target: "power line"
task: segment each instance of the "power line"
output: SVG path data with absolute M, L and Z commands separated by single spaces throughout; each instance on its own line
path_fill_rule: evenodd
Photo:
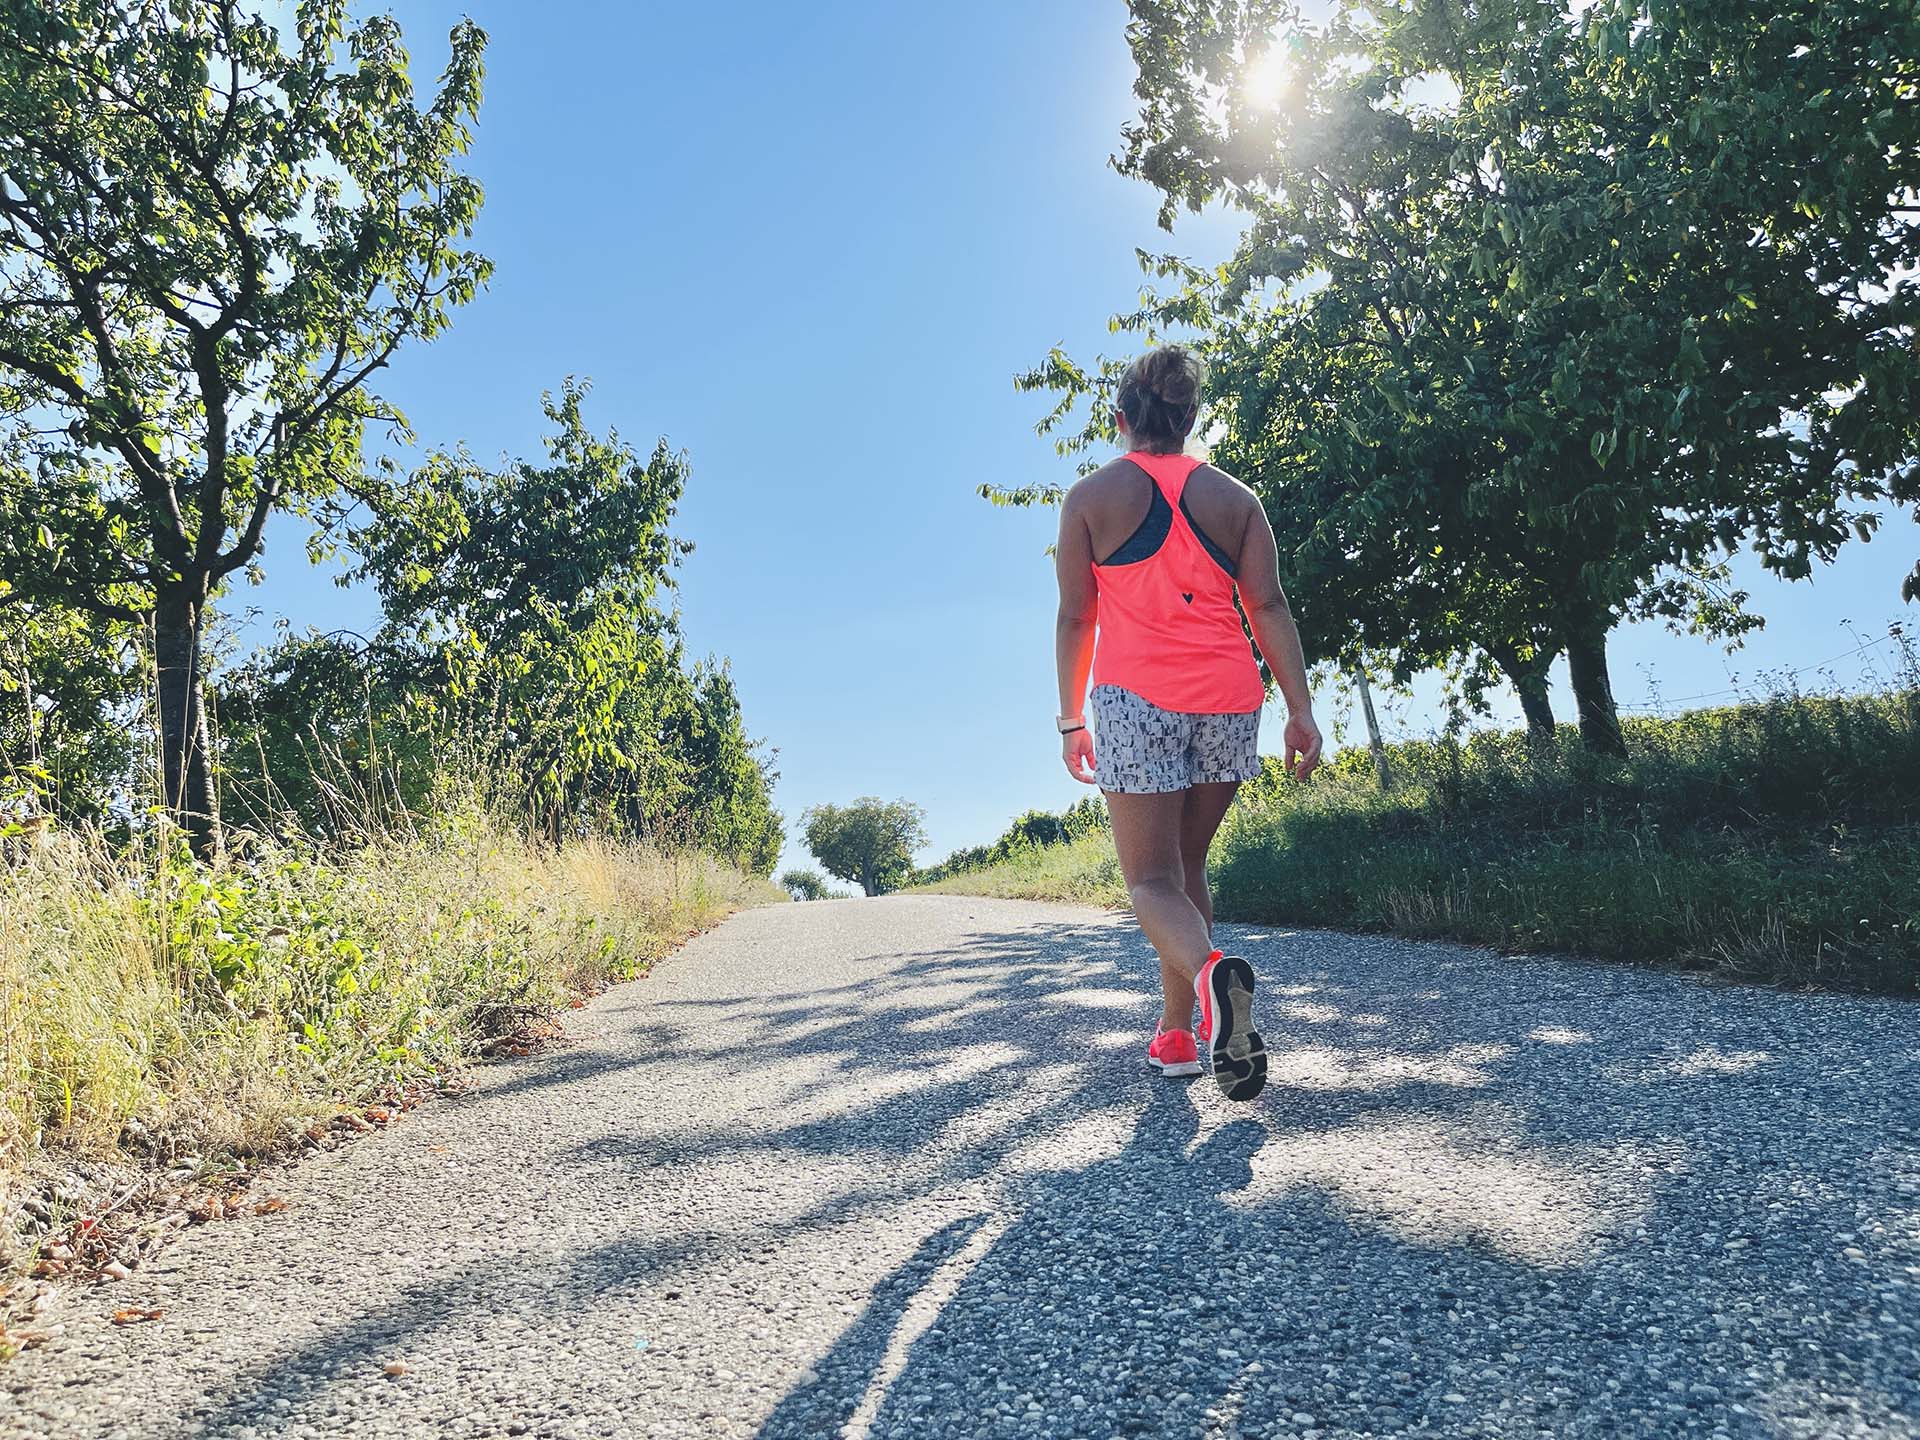
M 1848 651 L 1822 661 L 1785 673 L 1783 678 L 1795 679 L 1870 650 L 1893 643 L 1904 634 L 1902 626 L 1897 622 L 1890 626 L 1888 634 L 1863 643 Z M 1715 691 L 1619 706 L 1620 710 L 1655 711 L 1694 702 L 1744 694 L 1743 687 L 1736 686 Z

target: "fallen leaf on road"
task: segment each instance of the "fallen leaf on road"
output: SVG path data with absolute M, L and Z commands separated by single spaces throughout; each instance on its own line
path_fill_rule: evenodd
M 253 1208 L 255 1214 L 260 1215 L 280 1212 L 289 1208 L 290 1202 L 282 1196 L 272 1196 L 257 1202 Z
M 116 1280 L 125 1280 L 130 1278 L 132 1273 L 130 1269 L 118 1260 L 112 1260 L 101 1267 L 101 1273 Z
M 397 1361 L 386 1364 L 383 1368 L 383 1373 L 389 1376 L 395 1377 L 406 1376 L 409 1372 L 409 1367 L 405 1364 Z
M 131 1307 L 116 1310 L 112 1318 L 115 1325 L 123 1325 L 146 1322 L 160 1319 L 165 1312 L 163 1307 L 149 1308 Z

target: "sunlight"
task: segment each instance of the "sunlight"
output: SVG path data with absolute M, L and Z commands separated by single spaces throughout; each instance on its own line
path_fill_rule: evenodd
M 1243 84 L 1243 95 L 1248 104 L 1256 109 L 1269 110 L 1281 106 L 1291 89 L 1293 78 L 1284 52 L 1277 46 L 1264 51 L 1248 65 Z
M 840 1432 L 844 1440 L 863 1440 L 870 1434 L 880 1409 L 895 1382 L 904 1374 L 915 1342 L 930 1329 L 972 1270 L 993 1248 L 1013 1222 L 1009 1215 L 984 1215 L 979 1218 L 979 1228 L 955 1254 L 940 1263 L 905 1305 L 863 1396 Z
M 1233 1209 L 1254 1210 L 1305 1186 L 1336 1197 L 1354 1216 L 1410 1244 L 1437 1247 L 1475 1242 L 1531 1264 L 1556 1268 L 1581 1264 L 1646 1210 L 1646 1198 L 1607 1187 L 1595 1178 L 1608 1172 L 1601 1158 L 1620 1159 L 1626 1148 L 1551 1155 L 1503 1147 L 1481 1131 L 1441 1120 L 1359 1124 L 1312 1134 L 1275 1136 L 1252 1157 L 1252 1180 L 1241 1190 L 1224 1198 Z

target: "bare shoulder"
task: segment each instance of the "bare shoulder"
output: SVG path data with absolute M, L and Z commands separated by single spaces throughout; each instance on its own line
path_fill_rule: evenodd
M 1067 508 L 1077 510 L 1100 505 L 1113 498 L 1116 492 L 1131 488 L 1133 477 L 1138 476 L 1138 468 L 1123 459 L 1116 459 L 1077 480 L 1067 491 L 1065 502 Z
M 1261 503 L 1257 494 L 1244 482 L 1209 461 L 1198 466 L 1188 483 L 1201 487 L 1199 493 L 1240 507 L 1259 507 Z

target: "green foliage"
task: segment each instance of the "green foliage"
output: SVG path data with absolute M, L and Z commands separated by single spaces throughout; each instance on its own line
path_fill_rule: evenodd
M 1263 494 L 1311 654 L 1345 663 L 1381 655 L 1397 678 L 1464 656 L 1470 698 L 1500 669 L 1524 691 L 1567 650 L 1585 733 L 1598 749 L 1618 748 L 1603 638 L 1622 617 L 1647 616 L 1732 639 L 1759 622 L 1726 583 L 1725 558 L 1747 539 L 1782 574 L 1798 576 L 1874 525 L 1873 499 L 1914 492 L 1920 362 L 1910 342 L 1920 235 L 1909 211 L 1920 141 L 1908 56 L 1920 45 L 1920 18 L 1905 0 L 1843 5 L 1811 0 L 1759 12 L 1720 1 L 1588 7 L 1348 6 L 1317 29 L 1279 0 L 1139 0 L 1129 27 L 1142 109 L 1119 166 L 1164 194 L 1163 218 L 1222 199 L 1247 216 L 1235 254 L 1214 270 L 1144 255 L 1142 265 L 1171 287 L 1113 324 L 1150 338 L 1166 328 L 1193 328 L 1214 374 L 1214 456 Z M 1111 440 L 1107 398 L 1119 362 L 1082 366 L 1057 353 L 1017 382 L 1060 397 L 1041 425 L 1072 452 Z M 1278 62 L 1286 81 L 1267 106 L 1247 80 Z M 1082 398 L 1096 402 L 1081 431 L 1062 430 Z
M 1866 697 L 1781 696 L 1663 719 L 1628 719 L 1631 760 L 1594 755 L 1563 730 L 1551 744 L 1521 732 L 1390 745 L 1395 790 L 1382 793 L 1365 750 L 1343 751 L 1302 787 L 1269 760 L 1261 778 L 1244 786 L 1213 848 L 1216 913 L 1226 921 L 1372 930 L 1704 968 L 1770 981 L 1920 994 L 1920 688 L 1904 687 Z M 1076 842 L 1016 853 L 986 869 L 945 877 L 938 889 L 1124 905 L 1110 843 L 1091 835 Z
M 876 797 L 861 797 L 845 807 L 825 803 L 810 808 L 801 816 L 807 846 L 829 875 L 861 885 L 864 894 L 874 896 L 896 888 L 911 876 L 913 851 L 925 844 L 924 810 L 904 799 L 885 803 Z
M 1624 763 L 1508 734 L 1392 746 L 1397 789 L 1382 797 L 1361 755 L 1344 755 L 1309 787 L 1287 786 L 1275 772 L 1252 786 L 1223 829 L 1215 869 L 1222 917 L 1452 936 L 1499 945 L 1718 967 L 1762 979 L 1920 992 L 1920 690 L 1860 698 L 1778 696 L 1766 702 L 1627 724 L 1633 759 Z
M 691 471 L 686 458 L 659 441 L 645 462 L 614 430 L 598 436 L 586 426 L 584 405 L 590 386 L 568 377 L 559 396 L 542 395 L 542 411 L 552 428 L 544 439 L 545 463 L 519 460 L 494 469 L 480 464 L 465 448 L 433 452 L 409 475 L 387 464 L 368 519 L 350 529 L 349 543 L 360 559 L 355 574 L 375 582 L 389 624 L 424 641 L 476 639 L 489 653 L 511 653 L 529 631 L 585 626 L 609 602 L 635 611 L 647 608 L 672 581 L 672 566 L 693 547 L 672 537 L 669 527 Z
M 321 838 L 353 837 L 402 813 L 430 813 L 440 776 L 453 758 L 472 759 L 424 719 L 432 713 L 409 701 L 409 686 L 434 679 L 428 658 L 408 648 L 367 644 L 355 635 L 288 634 L 217 678 L 222 809 L 229 821 L 264 833 L 290 829 Z
M 1119 909 L 1130 904 L 1109 832 L 1091 832 L 1061 844 L 1015 850 L 999 861 L 980 867 L 930 875 L 919 887 L 932 892 L 1096 905 Z
M 33 813 L 49 815 L 69 824 L 103 821 L 133 764 L 133 739 L 120 719 L 138 701 L 139 671 L 132 662 L 136 639 L 129 627 L 51 603 L 27 601 L 8 595 L 0 580 L 0 795 L 10 794 Z
M 993 844 L 958 849 L 936 865 L 914 871 L 909 883 L 915 886 L 934 886 L 951 877 L 996 866 L 1047 847 L 1071 843 L 1089 835 L 1110 834 L 1110 822 L 1103 802 L 1089 796 L 1058 814 L 1033 809 L 1016 818 Z
M 306 0 L 279 23 L 232 0 L 174 0 L 162 18 L 112 0 L 4 0 L 0 23 L 0 416 L 18 417 L 34 459 L 0 495 L 0 576 L 26 597 L 125 622 L 154 621 L 166 795 L 204 847 L 213 842 L 212 794 L 200 701 L 204 607 L 224 581 L 255 563 L 267 518 L 283 509 L 312 514 L 358 486 L 363 425 L 401 418 L 365 387 L 406 340 L 436 335 L 490 273 L 487 260 L 462 245 L 480 208 L 480 188 L 457 168 L 480 100 L 482 33 L 469 22 L 456 27 L 437 92 L 418 104 L 397 23 L 382 15 L 349 28 L 345 0 Z
M 256 825 L 272 825 L 285 807 L 316 833 L 341 834 L 386 811 L 430 809 L 437 780 L 447 766 L 489 779 L 499 802 L 556 838 L 603 829 L 701 848 L 757 875 L 769 874 L 778 856 L 782 820 L 770 802 L 775 773 L 746 728 L 727 666 L 686 659 L 674 618 L 653 603 L 672 584 L 670 566 L 687 548 L 668 529 L 689 470 L 660 443 L 645 462 L 615 434 L 594 436 L 581 415 L 585 389 L 570 382 L 543 406 L 556 431 L 546 438 L 546 463 L 481 467 L 463 452 L 434 454 L 351 533 L 361 575 L 377 584 L 387 618 L 372 641 L 340 635 L 287 638 L 222 683 L 223 755 L 230 805 Z
M 779 875 L 776 883 L 788 892 L 794 901 L 807 901 L 834 898 L 843 898 L 843 892 L 834 891 L 817 871 L 804 868 L 790 868 Z
M 213 867 L 197 862 L 179 844 L 106 847 L 85 831 L 56 832 L 11 852 L 0 912 L 0 1175 L 18 1169 L 38 1147 L 111 1153 L 135 1119 L 157 1156 L 275 1150 L 344 1107 L 362 1106 L 388 1088 L 464 1062 L 607 982 L 634 974 L 687 935 L 741 906 L 776 899 L 770 887 L 702 856 L 594 839 L 555 850 L 466 807 L 406 836 L 376 835 L 353 849 L 254 840 Z

